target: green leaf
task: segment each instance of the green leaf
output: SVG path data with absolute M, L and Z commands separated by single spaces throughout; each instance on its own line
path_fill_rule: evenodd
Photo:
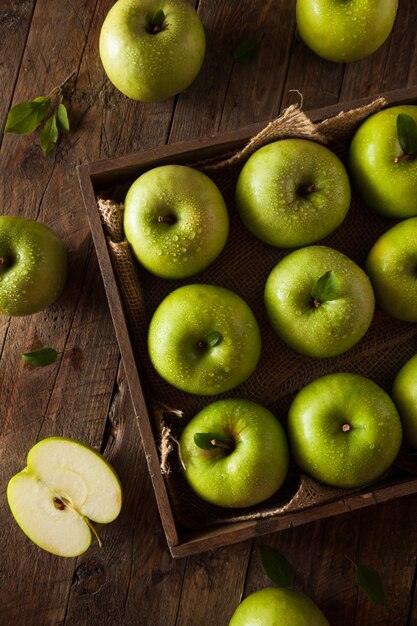
M 150 24 L 153 26 L 162 26 L 165 20 L 165 15 L 164 11 L 161 9 L 157 11 L 156 11 L 152 18 L 151 17 Z
M 6 120 L 5 133 L 27 134 L 34 131 L 48 115 L 50 108 L 50 98 L 41 96 L 34 99 L 35 100 L 20 103 L 12 107 L 9 112 Z
M 397 133 L 400 144 L 404 154 L 414 156 L 417 154 L 417 125 L 414 119 L 410 116 L 406 114 L 399 114 L 397 117 Z
M 355 581 L 358 586 L 364 591 L 373 602 L 380 605 L 384 603 L 385 595 L 382 582 L 377 572 L 370 567 L 365 565 L 356 566 Z
M 40 142 L 41 146 L 44 156 L 47 156 L 55 147 L 58 137 L 58 132 L 56 120 L 56 115 L 54 114 L 47 120 L 41 132 L 40 138 Z
M 60 103 L 57 109 L 56 116 L 57 127 L 60 132 L 68 133 L 70 131 L 70 127 L 67 110 L 64 104 Z
M 204 340 L 205 344 L 209 347 L 214 347 L 220 343 L 223 337 L 222 336 L 220 332 L 216 331 L 211 331 L 213 332 L 208 333 Z
M 319 303 L 320 303 L 337 299 L 338 295 L 338 280 L 333 270 L 330 270 L 320 277 L 314 285 L 312 289 L 311 294 L 312 298 Z
M 23 353 L 21 356 L 23 360 L 33 366 L 44 366 L 48 365 L 52 363 L 56 360 L 58 353 L 57 351 L 51 348 L 41 348 L 31 352 Z
M 247 38 L 237 45 L 233 53 L 234 60 L 240 63 L 246 63 L 252 60 L 257 56 L 260 46 L 259 42 L 251 38 Z
M 285 557 L 273 548 L 263 545 L 259 545 L 258 549 L 263 567 L 267 575 L 271 580 L 273 582 L 280 587 L 284 587 L 288 588 L 292 587 L 294 574 L 292 567 Z
M 213 432 L 206 433 L 194 433 L 194 443 L 200 448 L 206 450 L 212 450 L 213 448 L 220 447 L 229 446 L 229 440 L 219 433 Z M 224 446 L 219 446 L 215 444 L 217 443 L 224 444 Z

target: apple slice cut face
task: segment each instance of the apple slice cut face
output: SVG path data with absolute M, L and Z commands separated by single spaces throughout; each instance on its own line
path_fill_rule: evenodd
M 10 508 L 17 522 L 23 531 L 35 544 L 53 554 L 60 556 L 71 557 L 79 555 L 87 550 L 91 542 L 91 532 L 87 524 L 81 516 L 68 507 L 62 508 L 54 501 L 53 493 L 49 487 L 41 482 L 33 473 L 26 469 L 13 477 L 9 483 L 7 494 Z
M 85 518 L 100 523 L 110 522 L 116 518 L 121 509 L 121 488 L 119 480 L 113 469 L 102 456 L 87 446 L 76 441 L 58 437 L 52 437 L 39 442 L 28 453 L 27 468 L 13 477 L 9 483 L 7 494 L 10 507 L 17 522 L 24 532 L 40 547 L 60 556 L 75 556 L 85 551 L 91 543 L 91 532 Z

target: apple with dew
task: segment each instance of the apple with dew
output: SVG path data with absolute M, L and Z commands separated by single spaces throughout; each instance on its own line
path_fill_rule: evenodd
M 180 446 L 185 475 L 190 487 L 203 499 L 220 507 L 245 507 L 257 504 L 272 496 L 281 486 L 287 474 L 289 459 L 288 446 L 284 429 L 274 415 L 264 407 L 248 400 L 240 399 L 226 399 L 217 401 L 204 408 L 188 423 L 181 436 Z
M 178 165 L 165 165 L 151 169 L 140 176 L 131 186 L 126 196 L 124 208 L 124 229 L 126 238 L 139 262 L 152 273 L 163 278 L 176 279 L 190 276 L 204 269 L 220 254 L 227 240 L 229 228 L 229 221 L 227 209 L 221 193 L 213 181 L 203 173 L 190 167 Z
M 349 153 L 349 166 L 353 183 L 366 204 L 377 213 L 390 218 L 398 219 L 417 216 L 417 202 L 416 198 L 417 172 L 417 105 L 402 105 L 389 108 L 370 116 L 357 130 L 351 142 Z
M 388 314 L 400 320 L 417 323 L 417 216 L 400 222 L 384 233 L 376 242 L 370 250 L 366 263 L 366 270 L 369 276 L 374 290 L 377 303 Z
M 392 397 L 401 418 L 404 431 L 405 437 L 412 447 L 417 449 L 417 353 L 407 361 L 398 373 L 394 381 L 392 391 Z
M 343 164 L 335 154 L 325 147 L 317 143 L 303 139 L 286 139 L 271 143 L 257 150 L 246 162 L 239 176 L 236 191 L 236 200 L 239 213 L 244 224 L 257 238 L 271 245 L 289 248 L 302 246 L 317 242 L 335 230 L 342 222 L 349 208 L 351 195 L 349 179 Z
M 398 6 L 398 0 L 333 0 L 297 0 L 296 9 L 296 18 L 298 30 L 302 39 L 311 50 L 324 59 L 337 62 L 351 62 L 367 57 L 378 49 L 385 41 L 391 33 L 396 17 Z
M 346 351 L 358 342 L 366 332 L 372 320 L 374 311 L 374 297 L 370 281 L 362 269 L 339 251 L 323 246 L 311 246 L 294 251 L 282 259 L 270 273 L 265 286 L 265 305 L 271 325 L 280 338 L 296 351 L 311 357 L 333 357 Z
M 8 502 L 13 516 L 23 531 L 36 545 L 53 554 L 66 557 L 78 556 L 87 550 L 92 540 L 92 532 L 99 538 L 91 522 L 109 523 L 117 517 L 121 508 L 122 494 L 120 482 L 113 468 L 102 456 L 91 448 L 75 440 L 61 437 L 50 437 L 39 442 L 28 452 L 27 467 L 10 480 L 7 489 Z
M 109 11 L 101 28 L 99 43 L 100 57 L 107 76 L 117 89 L 130 98 L 146 102 L 166 99 L 182 91 L 191 84 L 199 72 L 203 62 L 205 51 L 205 34 L 200 18 L 190 3 L 185 0 L 118 0 Z
M 297 463 L 305 472 L 317 480 L 331 486 L 342 488 L 357 488 L 370 483 L 381 477 L 391 465 L 398 453 L 402 439 L 402 428 L 400 419 L 394 404 L 388 394 L 374 382 L 360 375 L 349 373 L 335 373 L 318 378 L 300 390 L 290 406 L 287 425 L 290 448 Z
M 65 284 L 67 272 L 67 255 L 63 243 L 50 228 L 33 220 L 17 216 L 0 216 L 0 314 L 12 316 L 24 316 L 43 310 L 57 300 Z
M 329 623 L 320 609 L 308 596 L 288 588 L 275 588 L 271 587 L 257 591 L 251 594 L 238 606 L 229 622 L 229 626 L 329 626 Z
M 159 375 L 173 386 L 186 392 L 203 395 L 210 395 L 225 392 L 247 379 L 256 367 L 261 351 L 261 340 L 259 328 L 253 313 L 245 301 L 232 291 L 215 285 L 194 284 L 181 287 L 170 293 L 160 304 L 153 315 L 148 332 L 148 347 L 151 360 Z

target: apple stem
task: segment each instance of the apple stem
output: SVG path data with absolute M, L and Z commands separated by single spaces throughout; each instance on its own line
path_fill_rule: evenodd
M 89 518 L 80 513 L 76 507 L 71 503 L 69 499 L 64 497 L 60 498 L 54 497 L 54 502 L 58 503 L 58 507 L 61 511 L 67 507 L 75 513 L 81 517 L 88 526 L 95 537 L 97 541 L 100 548 L 102 548 L 104 544 L 98 532 L 92 523 Z M 62 508 L 59 506 L 58 502 L 61 502 Z
M 210 440 L 210 442 L 214 447 L 218 447 L 224 449 L 228 451 L 231 451 L 231 447 L 227 444 L 215 438 L 214 438 Z
M 176 223 L 176 219 L 175 216 L 171 215 L 159 215 L 157 219 L 157 222 L 160 223 L 165 223 L 172 224 Z
M 303 196 L 301 197 L 306 197 L 317 190 L 316 186 L 314 183 L 308 184 L 310 185 L 301 184 L 298 186 L 297 191 L 298 195 Z
M 8 265 L 9 263 L 9 259 L 8 259 L 4 257 L 0 257 L 0 265 Z
M 398 163 L 404 161 L 412 159 L 415 155 L 405 153 L 397 157 L 395 157 L 394 162 L 394 163 Z
M 314 308 L 319 308 L 321 306 L 321 302 L 319 300 L 315 299 L 313 299 L 312 304 Z
M 343 423 L 342 430 L 344 432 L 349 432 L 351 429 L 351 425 L 347 423 L 345 423 L 344 425 Z

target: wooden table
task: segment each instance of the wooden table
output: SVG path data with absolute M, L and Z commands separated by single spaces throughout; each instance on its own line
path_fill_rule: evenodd
M 75 71 L 67 90 L 72 131 L 47 158 L 42 155 L 35 136 L 1 138 L 1 212 L 34 218 L 51 226 L 66 242 L 70 263 L 68 284 L 59 302 L 44 312 L 28 317 L 0 320 L 1 458 L 0 543 L 0 626 L 58 625 L 197 626 L 225 626 L 242 596 L 268 584 L 252 541 L 186 559 L 173 560 L 168 551 L 155 504 L 91 238 L 75 172 L 75 165 L 191 138 L 203 137 L 274 117 L 289 103 L 299 100 L 293 89 L 303 94 L 305 110 L 417 84 L 417 2 L 402 0 L 392 36 L 373 57 L 347 66 L 321 61 L 302 44 L 295 28 L 295 0 L 199 0 L 196 4 L 207 33 L 208 49 L 203 69 L 193 85 L 178 97 L 165 102 L 145 105 L 128 100 L 112 87 L 102 70 L 97 49 L 100 28 L 112 0 L 0 0 L 0 28 L 2 47 L 0 62 L 0 117 L 3 127 L 10 105 L 46 93 Z M 261 542 L 278 548 L 291 562 L 296 573 L 295 586 L 316 600 L 334 626 L 401 626 L 417 624 L 416 580 L 417 496 L 408 497 L 265 537 Z M 105 548 L 94 546 L 80 559 L 60 559 L 40 550 L 25 537 L 11 517 L 5 495 L 8 479 L 25 465 L 26 453 L 36 441 L 51 435 L 73 436 L 99 449 L 115 465 L 124 486 L 124 507 L 118 520 L 102 530 Z M 354 572 L 346 554 L 356 562 L 373 566 L 384 580 L 386 604 L 377 608 L 354 584 Z M 21 353 L 40 346 L 51 346 L 60 351 L 59 360 L 49 367 L 34 369 L 22 363 Z M 235 64 L 231 55 L 235 45 L 248 35 L 261 39 L 258 57 L 246 65 Z

